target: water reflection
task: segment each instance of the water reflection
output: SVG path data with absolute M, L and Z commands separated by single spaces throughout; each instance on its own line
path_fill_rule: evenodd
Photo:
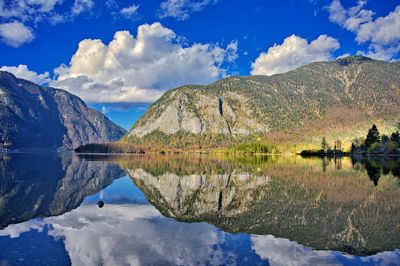
M 153 207 L 149 205 L 113 205 L 107 205 L 100 212 L 95 205 L 83 206 L 71 212 L 59 217 L 48 218 L 36 226 L 43 227 L 45 223 L 52 226 L 47 233 L 55 237 L 61 237 L 65 239 L 65 246 L 73 265 L 190 265 L 199 264 L 204 265 L 207 261 L 214 265 L 226 264 L 229 259 L 220 247 L 222 240 L 215 228 L 205 223 L 193 226 L 189 224 L 175 222 L 171 219 L 163 219 L 159 212 Z M 12 230 L 11 226 L 5 230 Z
M 397 265 L 400 258 L 400 252 L 383 252 L 370 256 L 365 257 L 351 256 L 339 252 L 320 250 L 316 250 L 300 245 L 296 242 L 285 239 L 277 238 L 271 235 L 266 236 L 252 236 L 252 247 L 260 258 L 268 261 L 270 265 Z
M 235 158 L 148 156 L 80 156 L 38 155 L 33 156 L 13 155 L 0 157 L 0 189 L 1 193 L 0 220 L 4 228 L 0 232 L 0 264 L 25 265 L 29 262 L 33 264 L 82 265 L 232 265 L 315 265 L 338 264 L 346 265 L 369 264 L 396 265 L 400 259 L 400 222 L 398 200 L 400 193 L 397 161 L 376 160 L 372 162 L 345 158 L 335 160 L 307 159 L 299 157 L 257 157 Z M 376 186 L 371 177 L 378 175 Z M 119 178 L 126 173 L 130 176 Z
M 345 158 L 329 161 L 321 168 L 320 159 L 313 160 L 289 157 L 270 159 L 253 164 L 234 161 L 219 161 L 217 167 L 212 167 L 215 163 L 204 158 L 200 164 L 198 159 L 182 158 L 178 160 L 156 159 L 153 164 L 151 158 L 136 158 L 121 163 L 137 185 L 146 195 L 149 200 L 163 215 L 187 222 L 197 222 L 206 221 L 228 232 L 245 232 L 250 234 L 273 235 L 290 239 L 317 249 L 333 249 L 353 254 L 366 255 L 399 247 L 400 232 L 399 227 L 400 221 L 398 199 L 400 191 L 397 178 L 387 175 L 380 177 L 380 187 L 374 188 L 377 183 L 376 175 L 372 178 L 373 184 L 367 176 L 373 174 L 369 164 L 354 166 L 350 158 Z
M 381 174 L 386 175 L 392 174 L 394 176 L 400 178 L 400 159 L 396 157 L 389 158 L 383 157 L 372 157 L 370 158 L 352 158 L 352 162 L 355 167 L 359 167 L 359 165 L 364 166 L 370 178 L 373 182 L 375 186 L 377 186 L 380 178 Z
M 333 251 L 317 251 L 303 246 L 293 241 L 268 235 L 267 236 L 226 233 L 207 223 L 185 223 L 177 222 L 172 219 L 163 217 L 155 208 L 149 205 L 139 205 L 135 204 L 123 205 L 110 204 L 105 206 L 100 212 L 95 204 L 83 206 L 63 215 L 20 225 L 11 225 L 5 229 L 0 231 L 0 235 L 11 235 L 15 238 L 21 237 L 32 230 L 36 230 L 36 236 L 43 234 L 50 236 L 56 239 L 63 239 L 69 258 L 62 261 L 58 260 L 58 265 L 71 263 L 75 265 L 236 265 L 328 265 L 335 264 L 350 265 L 355 264 L 374 265 L 378 264 L 395 265 L 400 257 L 400 252 L 383 252 L 372 256 L 364 257 L 351 256 Z M 36 243 L 33 241 L 29 243 L 23 243 L 17 248 L 23 250 L 28 246 Z M 0 251 L 1 256 L 10 250 L 6 247 Z
M 0 228 L 3 228 L 9 224 L 22 222 L 37 217 L 43 217 L 59 215 L 78 207 L 82 202 L 85 196 L 96 193 L 103 188 L 111 184 L 113 180 L 124 175 L 124 171 L 117 165 L 106 162 L 93 162 L 80 159 L 69 154 L 56 154 L 38 153 L 36 154 L 20 154 L 0 155 Z

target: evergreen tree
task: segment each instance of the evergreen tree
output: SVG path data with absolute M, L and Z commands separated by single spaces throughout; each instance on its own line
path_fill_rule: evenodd
M 350 151 L 351 153 L 355 153 L 356 152 L 356 148 L 357 148 L 355 144 L 354 143 L 353 141 L 351 145 L 351 150 Z
M 369 130 L 367 136 L 365 140 L 365 145 L 367 149 L 373 144 L 375 143 L 379 143 L 381 139 L 380 136 L 380 134 L 375 124 Z
M 398 144 L 400 144 L 400 135 L 399 131 L 392 133 L 391 138 L 390 136 L 390 140 Z
M 327 142 L 325 137 L 322 138 L 321 147 L 323 152 L 327 152 L 327 151 L 329 147 L 328 143 Z
M 382 135 L 381 140 L 382 144 L 385 144 L 390 141 L 390 138 L 386 135 Z

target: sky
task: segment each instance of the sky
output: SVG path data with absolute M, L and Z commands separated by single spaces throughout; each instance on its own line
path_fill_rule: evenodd
M 365 55 L 379 60 L 396 61 L 400 56 L 400 0 L 279 0 L 274 1 L 256 0 L 242 1 L 234 0 L 61 0 L 0 0 L 0 69 L 14 73 L 17 77 L 24 78 L 40 84 L 64 89 L 82 98 L 90 107 L 98 109 L 120 126 L 129 129 L 146 110 L 150 104 L 157 100 L 165 91 L 185 84 L 208 84 L 227 76 L 268 75 L 283 73 L 312 62 L 333 60 L 347 55 Z

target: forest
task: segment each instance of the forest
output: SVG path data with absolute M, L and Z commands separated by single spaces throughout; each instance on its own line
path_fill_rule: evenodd
M 333 147 L 328 143 L 325 137 L 322 138 L 321 144 L 321 148 L 318 150 L 303 150 L 300 154 L 304 156 L 327 156 L 362 155 L 396 156 L 400 155 L 400 121 L 397 125 L 397 130 L 389 135 L 381 134 L 380 133 L 375 123 L 368 131 L 365 138 L 356 138 L 352 141 L 351 148 L 349 152 L 344 151 L 340 140 L 335 140 Z

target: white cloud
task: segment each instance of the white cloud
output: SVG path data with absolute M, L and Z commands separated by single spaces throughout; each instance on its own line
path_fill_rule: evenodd
M 346 9 L 341 4 L 340 0 L 335 0 L 328 6 L 329 16 L 331 21 L 356 34 L 356 41 L 360 44 L 368 44 L 370 49 L 366 52 L 360 52 L 360 53 L 379 59 L 389 60 L 396 56 L 400 51 L 400 5 L 396 7 L 394 11 L 390 12 L 387 16 L 379 17 L 374 20 L 373 16 L 375 13 L 373 11 L 364 9 L 366 2 L 365 0 L 359 0 L 356 6 Z
M 276 44 L 268 49 L 268 51 L 261 53 L 252 65 L 252 75 L 269 75 L 286 72 L 312 62 L 329 60 L 332 56 L 332 53 L 340 47 L 339 42 L 335 39 L 326 35 L 321 35 L 310 43 L 306 40 L 295 35 L 286 38 L 282 44 Z
M 171 17 L 175 18 L 179 20 L 185 20 L 190 17 L 191 13 L 198 12 L 202 10 L 209 5 L 215 4 L 220 0 L 167 0 L 162 2 L 160 6 L 161 10 L 160 11 L 160 18 Z
M 120 10 L 120 14 L 127 18 L 131 18 L 135 15 L 137 14 L 139 7 L 139 5 L 136 5 L 134 4 L 128 7 L 123 8 Z
M 73 5 L 71 9 L 72 15 L 75 16 L 90 10 L 93 8 L 94 4 L 93 0 L 75 0 Z
M 229 44 L 227 50 L 213 44 L 196 44 L 186 47 L 179 42 L 180 38 L 171 30 L 158 23 L 139 25 L 136 38 L 127 31 L 119 31 L 115 33 L 114 38 L 108 45 L 99 40 L 86 39 L 80 42 L 78 49 L 72 58 L 68 66 L 62 65 L 54 71 L 59 76 L 51 85 L 65 89 L 89 102 L 150 102 L 156 100 L 165 90 L 187 84 L 203 84 L 212 82 L 226 75 L 226 70 L 221 66 L 225 62 L 234 60 L 237 47 L 235 42 Z
M 29 70 L 27 66 L 25 65 L 21 65 L 21 64 L 16 67 L 14 66 L 1 66 L 0 70 L 9 72 L 13 74 L 18 78 L 25 79 L 41 85 L 43 85 L 48 84 L 51 80 L 48 72 L 46 72 L 42 74 L 37 74 L 36 72 Z
M 356 29 L 363 23 L 371 21 L 374 13 L 371 11 L 361 9 L 365 6 L 366 2 L 365 0 L 359 0 L 355 6 L 346 10 L 344 8 L 341 4 L 340 0 L 335 0 L 327 7 L 329 12 L 329 19 L 334 22 L 346 28 L 346 29 L 354 31 Z
M 357 33 L 357 40 L 361 43 L 368 41 L 373 41 L 371 42 L 387 45 L 396 42 L 400 41 L 400 4 L 394 11 L 390 13 L 385 17 L 380 17 L 375 20 L 368 23 L 361 24 Z
M 371 44 L 370 49 L 367 51 L 358 51 L 357 54 L 380 60 L 384 60 L 389 61 L 393 60 L 400 52 L 400 42 L 399 44 L 391 46 L 387 46 L 387 47 L 375 44 Z
M 94 3 L 93 0 L 76 0 L 72 1 L 58 0 L 0 0 L 0 22 L 1 30 L 0 35 L 4 43 L 14 47 L 18 47 L 34 39 L 34 30 L 39 27 L 40 24 L 47 23 L 51 25 L 73 20 L 75 16 L 88 11 L 94 7 Z M 68 11 L 61 11 L 56 8 L 62 5 L 62 4 L 69 5 Z
M 2 0 L 0 3 L 0 18 L 9 18 L 18 19 L 24 21 L 31 19 L 36 15 L 40 15 L 37 13 L 44 13 L 52 11 L 56 5 L 62 2 L 58 0 L 28 0 L 10 1 L 6 1 Z
M 341 55 L 337 57 L 336 58 L 336 59 L 340 59 L 345 58 L 351 56 L 351 54 L 350 53 L 346 53 Z
M 34 7 L 41 12 L 49 12 L 53 10 L 54 10 L 55 6 L 64 2 L 64 0 L 25 0 L 23 0 L 17 1 L 21 3 L 21 2 L 25 4 L 22 5 Z
M 237 58 L 238 60 L 238 42 L 239 41 L 235 40 L 231 42 L 230 42 L 227 47 L 226 49 L 227 55 L 227 61 L 230 62 L 234 62 Z
M 2 41 L 8 45 L 13 46 L 11 47 L 17 48 L 24 44 L 24 43 L 28 43 L 32 41 L 34 39 L 34 35 L 30 29 L 23 24 L 19 22 L 8 22 L 10 23 L 6 23 L 0 24 L 0 36 Z
M 21 21 L 25 21 L 32 20 L 37 21 L 43 19 L 44 14 L 53 12 L 56 6 L 63 3 L 63 0 L 17 0 L 19 1 L 11 0 L 0 0 L 0 18 L 7 19 L 17 19 Z

